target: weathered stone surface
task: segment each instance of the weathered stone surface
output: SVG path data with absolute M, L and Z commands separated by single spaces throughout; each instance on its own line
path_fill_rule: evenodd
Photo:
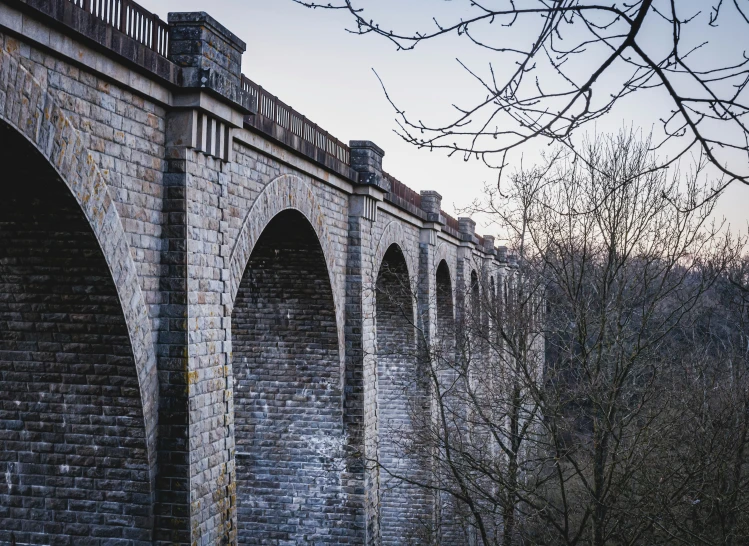
M 262 131 L 241 119 L 249 110 L 239 82 L 243 42 L 204 13 L 171 15 L 171 53 L 168 60 L 66 0 L 0 1 L 0 306 L 0 437 L 4 444 L 0 465 L 0 543 L 111 544 L 403 544 L 449 511 L 449 503 L 389 479 L 365 460 L 376 461 L 412 476 L 423 476 L 426 461 L 401 452 L 398 437 L 414 428 L 403 389 L 413 389 L 427 407 L 428 393 L 418 391 L 416 323 L 432 343 L 464 319 L 464 298 L 473 270 L 493 279 L 501 265 L 487 236 L 479 249 L 471 219 L 461 219 L 460 239 L 444 225 L 438 193 L 422 192 L 421 209 L 409 210 L 387 196 L 390 182 L 382 173 L 384 151 L 369 141 L 353 141 L 346 169 L 333 169 L 322 160 L 289 146 L 281 130 Z M 227 141 L 202 143 L 195 132 L 220 119 L 222 130 L 200 135 Z M 397 286 L 406 290 L 396 302 L 385 295 Z M 460 544 L 445 531 L 444 544 Z
M 3 123 L 0 127 L 0 162 L 5 166 L 0 203 L 0 441 L 3 445 L 0 465 L 0 538 L 0 542 L 73 544 L 100 536 L 134 545 L 151 544 L 153 502 L 142 403 L 131 343 L 115 286 L 93 232 L 71 194 L 28 143 L 11 135 L 13 130 Z
M 342 421 L 341 359 L 332 293 L 325 260 L 313 229 L 299 212 L 288 210 L 277 215 L 267 227 L 254 249 L 246 270 L 236 299 L 232 318 L 235 426 L 237 453 L 237 512 L 240 544 L 255 544 L 265 542 L 304 543 L 303 537 L 315 536 L 315 543 L 334 544 L 356 543 L 365 525 L 356 493 L 350 496 L 344 487 L 347 442 Z

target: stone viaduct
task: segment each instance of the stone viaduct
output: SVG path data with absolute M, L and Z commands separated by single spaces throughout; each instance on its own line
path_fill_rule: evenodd
M 382 170 L 383 150 L 367 140 L 343 144 L 240 73 L 244 43 L 206 13 L 171 13 L 166 23 L 130 0 L 0 0 L 0 507 L 0 544 L 109 545 L 184 544 L 404 544 L 411 528 L 434 516 L 434 501 L 406 484 L 392 484 L 370 461 L 405 466 L 387 432 L 389 424 L 409 427 L 398 377 L 416 373 L 413 358 L 387 348 L 416 345 L 414 331 L 452 336 L 472 277 L 500 283 L 508 268 L 492 237 L 478 237 L 470 218 L 453 219 L 441 210 L 437 192 L 416 193 Z M 390 285 L 406 285 L 416 297 L 396 301 L 383 295 Z

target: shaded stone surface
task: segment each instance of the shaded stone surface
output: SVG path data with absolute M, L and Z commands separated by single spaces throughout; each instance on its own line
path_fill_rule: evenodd
M 238 538 L 240 544 L 354 544 L 361 529 L 357 511 L 348 507 L 347 493 L 342 486 L 342 477 L 346 470 L 342 413 L 341 370 L 334 306 L 328 273 L 321 249 L 312 228 L 301 214 L 295 211 L 284 211 L 271 221 L 256 244 L 239 289 L 232 318 L 235 415 Z
M 114 283 L 91 229 L 69 191 L 47 163 L 19 136 L 2 123 L 0 127 L 0 162 L 5 168 L 0 184 L 0 346 L 0 476 L 0 542 L 55 544 L 101 544 L 119 538 L 127 544 L 150 544 L 151 498 L 141 399 L 128 333 Z
M 429 415 L 429 405 L 424 386 L 419 380 L 414 332 L 413 297 L 405 259 L 398 245 L 391 245 L 385 254 L 377 279 L 376 310 L 377 369 L 378 379 L 377 394 L 379 418 L 378 429 L 379 444 L 378 459 L 384 470 L 380 472 L 380 509 L 381 535 L 383 544 L 408 544 L 423 536 L 432 526 L 432 497 L 425 489 L 408 482 L 412 480 L 424 483 L 427 477 L 423 456 L 412 444 L 417 439 L 414 416 L 424 411 Z

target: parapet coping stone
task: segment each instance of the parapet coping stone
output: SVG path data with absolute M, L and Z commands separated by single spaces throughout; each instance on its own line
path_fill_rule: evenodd
M 178 23 L 185 26 L 205 26 L 220 35 L 233 45 L 239 52 L 245 52 L 247 48 L 246 43 L 211 16 L 205 12 L 168 12 L 168 24 Z

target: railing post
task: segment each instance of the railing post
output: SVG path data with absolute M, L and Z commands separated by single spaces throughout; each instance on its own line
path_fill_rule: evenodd
M 159 24 L 160 20 L 158 16 L 154 14 L 151 18 L 152 31 L 151 34 L 151 49 L 158 52 L 158 34 Z
M 120 20 L 119 25 L 119 29 L 122 33 L 127 34 L 127 3 L 126 5 L 127 0 L 119 0 L 119 18 Z

